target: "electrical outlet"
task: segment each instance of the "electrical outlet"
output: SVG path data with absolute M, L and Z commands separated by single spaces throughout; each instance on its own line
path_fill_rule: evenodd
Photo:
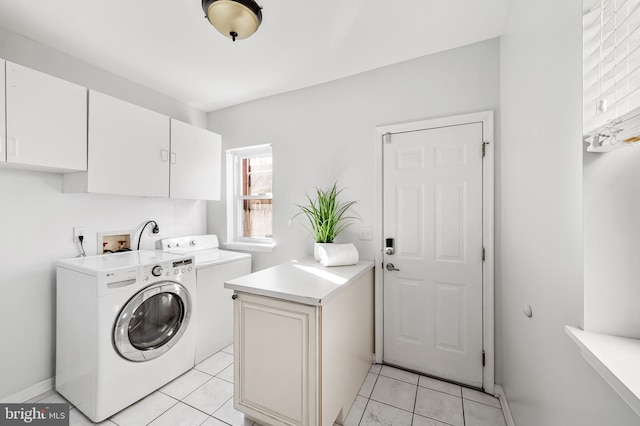
M 373 239 L 373 231 L 372 227 L 362 227 L 361 226 L 360 231 L 359 239 L 369 241 Z
M 82 236 L 86 239 L 86 231 L 87 233 L 86 227 L 82 226 L 78 226 L 80 227 L 74 227 L 73 230 L 73 242 L 80 242 L 79 237 Z

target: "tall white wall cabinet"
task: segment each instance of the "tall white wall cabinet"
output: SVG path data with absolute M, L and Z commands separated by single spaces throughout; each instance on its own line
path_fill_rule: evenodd
M 220 200 L 221 174 L 221 136 L 217 134 L 171 118 L 170 187 L 169 193 L 171 198 L 216 200 Z
M 170 119 L 166 116 L 112 97 L 90 90 L 89 95 L 89 159 L 87 192 L 92 192 L 157 197 L 168 196 L 169 182 Z
M 38 169 L 68 172 L 87 170 L 87 101 L 86 88 L 7 61 L 3 69 L 6 92 L 2 98 L 7 108 L 0 124 L 6 131 L 6 139 L 3 137 L 3 158 L 7 164 Z
M 66 174 L 63 179 L 65 192 L 82 192 L 120 194 L 150 197 L 166 197 L 188 199 L 216 200 L 220 198 L 221 160 L 221 135 L 172 119 L 166 116 L 95 91 L 89 90 L 88 169 L 86 173 Z

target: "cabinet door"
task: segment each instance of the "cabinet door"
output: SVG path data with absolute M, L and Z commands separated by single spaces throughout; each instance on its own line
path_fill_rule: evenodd
M 171 124 L 171 169 L 170 198 L 213 200 L 220 200 L 221 170 L 221 135 L 172 119 Z
M 157 197 L 169 197 L 169 117 L 94 91 L 89 91 L 89 140 L 88 191 L 92 192 Z
M 317 308 L 310 306 L 250 295 L 240 294 L 234 306 L 234 407 L 261 423 L 276 425 L 288 425 L 313 426 L 318 424 L 318 354 L 317 335 L 318 329 Z
M 0 163 L 6 162 L 6 143 L 5 104 L 5 60 L 0 59 Z
M 65 171 L 85 171 L 87 167 L 87 99 L 86 88 L 7 61 L 6 66 L 6 118 L 7 140 L 7 162 L 11 163 L 59 169 Z

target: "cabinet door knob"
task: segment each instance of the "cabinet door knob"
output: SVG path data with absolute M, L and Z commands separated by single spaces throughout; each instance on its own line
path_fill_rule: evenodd
M 233 296 L 232 294 L 232 299 L 235 300 L 238 298 L 238 295 L 234 294 Z
M 169 155 L 169 154 L 168 150 L 164 149 L 161 149 L 161 158 L 163 162 L 164 162 L 168 161 Z
M 171 164 L 176 164 L 177 162 L 177 153 L 173 152 L 170 153 L 171 157 Z

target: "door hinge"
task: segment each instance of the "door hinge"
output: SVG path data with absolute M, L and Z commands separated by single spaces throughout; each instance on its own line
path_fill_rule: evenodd
M 486 256 L 485 255 L 485 249 L 483 246 L 482 251 L 482 261 L 485 261 Z
M 486 145 L 488 144 L 487 142 L 483 142 L 482 145 L 482 157 L 485 157 L 486 153 Z
M 383 135 L 383 141 L 386 143 L 390 143 L 391 141 L 391 133 L 386 133 L 384 134 Z
M 482 354 L 482 365 L 484 368 L 486 361 L 486 359 L 485 352 L 483 349 Z

